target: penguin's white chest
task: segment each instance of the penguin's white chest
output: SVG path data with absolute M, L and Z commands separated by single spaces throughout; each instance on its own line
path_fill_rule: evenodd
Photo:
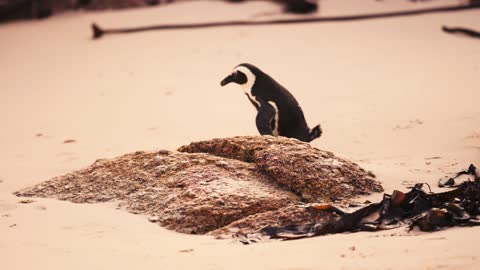
M 274 122 L 274 126 L 272 130 L 272 135 L 275 136 L 279 136 L 278 125 L 279 127 L 279 111 L 278 107 L 275 102 L 271 101 L 267 102 L 274 108 L 275 112 L 274 118 L 271 120 Z
M 275 102 L 271 101 L 268 101 L 268 104 L 272 106 L 274 110 L 275 113 L 271 123 L 269 123 L 272 127 L 272 135 L 275 136 L 279 136 L 279 131 L 278 127 L 279 123 L 279 111 L 278 107 Z M 252 103 L 255 103 L 260 109 L 261 105 L 261 104 L 252 93 L 251 89 L 244 88 L 245 93 Z

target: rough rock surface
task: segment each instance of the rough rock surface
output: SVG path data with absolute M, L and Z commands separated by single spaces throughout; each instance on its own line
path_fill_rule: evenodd
M 218 238 L 229 238 L 234 237 L 239 234 L 242 235 L 251 234 L 255 232 L 259 229 L 267 226 L 282 227 L 294 224 L 309 223 L 319 223 L 339 217 L 335 213 L 318 210 L 304 206 L 294 205 L 288 205 L 290 206 L 283 207 L 276 210 L 255 214 L 233 222 L 228 225 L 208 233 Z M 251 225 L 255 223 L 255 227 Z
M 180 152 L 159 151 L 155 152 L 136 152 L 109 160 L 98 160 L 87 168 L 45 181 L 33 187 L 16 192 L 16 196 L 37 197 L 49 197 L 79 203 L 90 203 L 116 200 L 130 212 L 148 215 L 150 221 L 180 232 L 201 234 L 209 232 L 216 236 L 227 235 L 239 230 L 252 232 L 266 225 L 282 226 L 302 222 L 318 222 L 323 219 L 331 219 L 333 214 L 322 212 L 314 212 L 296 206 L 303 201 L 334 200 L 351 198 L 356 195 L 382 190 L 380 184 L 368 173 L 353 163 L 334 157 L 331 153 L 318 150 L 297 140 L 264 136 L 227 138 L 195 143 L 180 148 Z M 204 153 L 184 153 L 187 152 L 206 152 Z
M 180 152 L 199 153 L 206 153 L 231 159 L 235 159 L 247 162 L 253 162 L 262 170 L 274 177 L 277 181 L 285 185 L 308 202 L 333 201 L 350 198 L 360 195 L 383 191 L 381 186 L 372 173 L 366 171 L 353 162 L 337 157 L 333 153 L 313 148 L 309 144 L 293 139 L 282 137 L 264 136 L 260 137 L 236 137 L 228 139 L 216 139 L 192 143 L 179 149 Z
M 156 153 L 138 152 L 110 160 L 99 160 L 89 167 L 51 180 L 17 193 L 20 196 L 29 196 L 52 197 L 77 203 L 105 202 L 114 199 L 124 201 L 127 210 L 136 213 L 143 213 L 149 215 L 151 220 L 157 221 L 162 225 L 178 231 L 192 233 L 203 233 L 227 225 L 233 221 L 253 214 L 277 209 L 299 201 L 294 194 L 284 189 L 272 178 L 256 171 L 255 165 L 204 154 L 189 154 L 160 151 Z

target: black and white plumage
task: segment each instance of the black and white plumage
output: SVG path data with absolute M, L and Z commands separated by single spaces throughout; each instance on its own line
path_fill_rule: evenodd
M 307 124 L 302 110 L 298 103 L 291 93 L 268 75 L 256 67 L 250 64 L 241 64 L 234 68 L 233 72 L 220 82 L 222 87 L 232 82 L 239 84 L 244 89 L 245 93 L 250 101 L 257 110 L 256 123 L 257 128 L 261 135 L 283 136 L 298 139 L 302 141 L 309 142 L 321 136 L 322 132 L 320 125 L 315 126 L 314 128 L 310 129 Z

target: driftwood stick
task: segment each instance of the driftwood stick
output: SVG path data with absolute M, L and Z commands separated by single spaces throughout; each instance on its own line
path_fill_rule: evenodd
M 97 39 L 106 34 L 130 33 L 154 30 L 185 29 L 207 28 L 214 27 L 237 26 L 271 25 L 278 24 L 314 23 L 315 22 L 337 22 L 385 18 L 405 16 L 409 16 L 442 12 L 449 12 L 473 9 L 480 8 L 480 4 L 472 4 L 468 5 L 451 6 L 423 9 L 403 11 L 358 15 L 341 16 L 321 17 L 294 19 L 282 19 L 262 21 L 235 21 L 213 22 L 201 23 L 179 24 L 168 24 L 129 28 L 107 29 L 103 29 L 94 23 L 92 24 L 93 38 Z
M 462 34 L 475 38 L 480 38 L 480 32 L 468 28 L 458 27 L 453 27 L 443 26 L 442 29 L 444 32 L 452 34 Z

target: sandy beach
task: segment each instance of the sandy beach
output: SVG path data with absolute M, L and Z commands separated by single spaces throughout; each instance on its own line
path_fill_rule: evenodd
M 220 81 L 238 64 L 248 62 L 259 66 L 292 92 L 301 104 L 307 120 L 312 125 L 320 123 L 325 133 L 311 145 L 348 159 L 375 173 L 388 194 L 397 189 L 405 191 L 410 183 L 427 182 L 435 189 L 438 178 L 467 168 L 470 163 L 480 167 L 480 47 L 477 39 L 442 33 L 441 25 L 479 27 L 480 10 L 351 22 L 248 27 L 231 27 L 170 31 L 156 31 L 125 35 L 111 35 L 96 41 L 91 40 L 90 23 L 96 22 L 106 28 L 154 24 L 217 21 L 238 19 L 253 20 L 265 19 L 264 13 L 280 11 L 280 7 L 266 2 L 255 2 L 235 5 L 210 1 L 192 1 L 146 9 L 115 11 L 66 13 L 41 21 L 22 21 L 0 25 L 0 122 L 2 126 L 0 136 L 0 268 L 5 269 L 127 269 L 135 268 L 193 269 L 479 269 L 480 255 L 476 244 L 480 239 L 480 228 L 455 228 L 433 233 L 407 232 L 403 229 L 369 233 L 340 234 L 295 241 L 274 241 L 245 246 L 231 240 L 216 240 L 211 237 L 176 233 L 150 223 L 143 217 L 118 210 L 114 202 L 103 204 L 79 204 L 47 199 L 37 199 L 24 205 L 12 192 L 87 166 L 101 158 L 110 158 L 139 150 L 174 150 L 193 141 L 222 137 L 258 134 L 254 123 L 255 111 L 238 86 L 220 87 Z M 430 1 L 415 4 L 407 1 L 390 1 L 323 0 L 319 14 L 326 16 L 400 10 L 455 4 L 460 1 Z M 381 198 L 382 194 L 375 194 L 368 198 L 373 201 Z M 277 14 L 272 18 L 287 18 L 295 16 Z

